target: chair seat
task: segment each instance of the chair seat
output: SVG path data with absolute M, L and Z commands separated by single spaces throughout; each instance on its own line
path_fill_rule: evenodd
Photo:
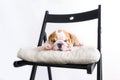
M 73 47 L 72 51 L 60 51 L 48 50 L 44 50 L 43 47 L 29 48 L 24 48 L 20 49 L 17 56 L 23 60 L 31 62 L 42 63 L 49 64 L 47 63 L 52 64 L 90 64 L 98 62 L 100 58 L 100 54 L 98 50 L 96 48 L 84 46 L 81 46 L 77 47 Z

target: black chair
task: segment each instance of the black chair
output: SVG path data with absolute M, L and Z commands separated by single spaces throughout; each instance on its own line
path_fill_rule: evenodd
M 46 24 L 49 23 L 70 23 L 75 22 L 86 21 L 94 19 L 97 19 L 98 21 L 97 40 L 97 47 L 100 52 L 101 52 L 101 5 L 99 5 L 97 9 L 82 13 L 75 14 L 61 15 L 49 14 L 48 11 L 46 11 L 42 27 L 40 36 L 38 44 L 38 46 L 41 46 L 44 40 L 44 43 L 47 39 L 46 35 L 47 35 L 45 31 L 46 27 Z M 16 61 L 14 62 L 14 66 L 17 67 L 23 66 L 26 65 L 31 65 L 33 66 L 31 74 L 30 80 L 34 80 L 36 74 L 37 66 L 47 66 L 48 72 L 49 80 L 52 80 L 51 67 L 59 67 L 70 68 L 83 69 L 87 70 L 88 75 L 89 74 L 92 74 L 93 71 L 96 65 L 97 65 L 97 80 L 102 80 L 102 55 L 101 53 L 100 60 L 98 62 L 90 64 L 59 64 L 39 63 L 24 61 L 25 60 Z

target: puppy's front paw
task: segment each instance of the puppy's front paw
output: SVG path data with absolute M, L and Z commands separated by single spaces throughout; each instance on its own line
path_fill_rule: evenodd
M 81 43 L 79 43 L 79 46 L 85 46 Z
M 45 44 L 44 47 L 45 50 L 52 50 L 52 46 L 49 44 Z
M 67 46 L 66 49 L 66 51 L 71 51 L 72 49 L 72 47 L 71 46 Z

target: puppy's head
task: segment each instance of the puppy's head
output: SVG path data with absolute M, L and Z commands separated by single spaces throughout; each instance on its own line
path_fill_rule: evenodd
M 77 38 L 76 39 L 76 35 L 75 37 L 74 35 L 70 33 L 65 31 L 66 30 L 57 30 L 55 31 L 51 34 L 50 35 L 48 39 L 48 43 L 52 46 L 53 50 L 58 50 L 62 51 L 71 50 L 72 47 L 75 46 L 79 45 L 79 42 Z

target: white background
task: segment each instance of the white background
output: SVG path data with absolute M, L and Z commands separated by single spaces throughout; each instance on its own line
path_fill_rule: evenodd
M 45 10 L 49 10 L 51 14 L 52 13 L 71 13 L 82 12 L 90 10 L 95 9 L 98 7 L 98 3 L 102 5 L 102 44 L 103 64 L 103 79 L 106 80 L 120 80 L 120 57 L 120 48 L 119 50 L 120 40 L 119 36 L 120 32 L 119 29 L 120 23 L 119 25 L 120 12 L 119 8 L 120 6 L 118 0 L 103 0 L 105 1 L 97 0 L 0 0 L 0 80 L 29 80 L 30 72 L 31 72 L 31 68 L 30 66 L 26 66 L 18 68 L 13 68 L 13 62 L 16 60 L 20 60 L 16 57 L 18 50 L 22 47 L 36 47 L 38 40 L 41 27 Z M 73 69 L 52 68 L 53 74 L 53 80 L 96 80 L 96 71 L 95 69 L 92 75 L 86 75 L 86 71 Z M 38 70 L 36 77 L 36 80 L 47 80 L 47 72 L 45 67 L 39 67 Z M 84 35 L 78 35 L 83 40 L 81 41 L 85 43 L 86 44 L 92 45 L 86 42 L 88 41 L 84 41 Z M 88 23 L 82 23 L 80 26 L 90 26 Z M 67 29 L 75 33 L 77 31 L 72 29 L 75 29 L 71 27 L 71 28 Z M 88 30 L 87 28 L 87 32 L 93 30 L 89 28 Z M 89 23 L 93 26 L 94 21 Z M 53 30 L 53 28 L 52 28 L 48 30 L 49 32 Z M 81 32 L 82 34 L 82 30 L 78 28 Z M 87 40 L 92 37 L 88 37 Z

